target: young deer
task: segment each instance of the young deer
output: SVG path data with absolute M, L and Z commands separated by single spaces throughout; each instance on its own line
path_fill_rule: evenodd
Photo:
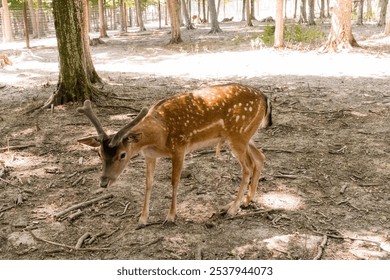
M 100 187 L 108 187 L 115 181 L 122 172 L 131 158 L 139 152 L 145 157 L 146 165 L 146 185 L 145 196 L 142 210 L 139 220 L 139 227 L 146 226 L 149 214 L 149 203 L 151 194 L 156 163 L 156 159 L 160 157 L 168 157 L 172 159 L 172 174 L 171 181 L 173 190 L 171 205 L 165 222 L 174 222 L 176 217 L 177 193 L 185 156 L 189 152 L 203 147 L 218 144 L 218 150 L 221 143 L 226 142 L 241 165 L 242 175 L 241 182 L 236 199 L 226 207 L 228 215 L 235 215 L 242 202 L 245 207 L 251 202 L 255 194 L 265 158 L 264 154 L 249 141 L 259 127 L 266 128 L 272 124 L 270 99 L 257 89 L 238 84 L 228 84 L 205 88 L 172 96 L 158 102 L 148 110 L 144 108 L 135 119 L 126 125 L 114 135 L 107 135 L 99 121 L 92 111 L 90 100 L 85 101 L 84 106 L 77 110 L 89 117 L 99 135 L 78 140 L 81 143 L 95 147 L 100 147 L 99 153 L 102 160 L 102 173 Z M 244 194 L 249 184 L 249 191 L 244 199 Z

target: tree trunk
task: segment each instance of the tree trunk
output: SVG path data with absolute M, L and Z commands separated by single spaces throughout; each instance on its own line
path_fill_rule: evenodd
M 363 25 L 363 12 L 364 4 L 364 0 L 359 0 L 358 4 L 357 19 L 357 25 Z
M 195 29 L 191 21 L 187 7 L 185 0 L 181 0 L 181 6 L 184 16 L 186 24 L 186 29 L 188 30 Z
M 300 16 L 299 23 L 307 23 L 307 19 L 306 6 L 306 0 L 301 0 L 300 7 Z
M 108 37 L 107 32 L 106 24 L 105 13 L 104 5 L 103 0 L 98 0 L 98 9 L 99 17 L 100 29 L 99 27 L 100 33 L 100 38 L 104 38 Z
M 8 1 L 6 0 L 2 0 L 3 13 L 2 14 L 2 20 L 3 38 L 3 42 L 10 42 L 14 40 L 12 32 L 11 24 L 11 20 L 8 5 Z
M 83 101 L 87 99 L 93 99 L 94 95 L 97 91 L 91 84 L 101 81 L 94 68 L 90 52 L 89 41 L 86 19 L 88 0 L 53 0 L 53 12 L 59 55 L 59 80 L 57 86 L 57 90 L 47 102 L 44 106 L 63 104 L 69 102 Z
M 178 5 L 177 0 L 167 0 L 168 7 L 171 23 L 171 39 L 169 43 L 170 44 L 177 44 L 182 42 L 180 30 L 180 21 L 179 16 Z
M 315 22 L 315 0 L 308 0 L 309 10 L 309 14 L 308 25 L 313 25 L 317 24 Z
M 251 0 L 246 0 L 246 25 L 250 27 L 254 27 L 253 26 L 251 14 Z
M 320 5 L 320 17 L 321 19 L 325 18 L 325 0 L 321 0 Z
M 33 38 L 36 38 L 37 36 L 37 20 L 35 11 L 33 3 L 33 0 L 28 0 L 28 7 L 31 20 L 33 33 Z
M 42 7 L 43 6 L 42 1 L 43 0 L 38 0 L 38 17 L 37 21 L 38 27 L 38 38 L 42 38 L 48 30 L 47 19 Z
M 293 18 L 296 19 L 297 13 L 297 4 L 298 0 L 294 0 L 294 11 Z
M 146 28 L 145 28 L 142 16 L 142 12 L 141 1 L 139 0 L 135 0 L 135 3 L 136 13 L 139 29 L 140 32 L 146 31 Z
M 26 47 L 28 49 L 30 49 L 30 42 L 28 26 L 27 13 L 27 5 L 26 1 L 23 1 L 23 13 L 24 31 L 25 35 Z
M 284 29 L 283 10 L 283 0 L 276 0 L 276 8 L 275 27 L 275 33 L 274 48 L 280 48 L 284 46 L 283 29 Z
M 352 13 L 352 1 L 348 0 L 338 0 L 333 2 L 333 7 L 331 7 L 331 26 L 330 33 L 326 42 L 320 49 L 320 52 L 326 52 L 330 50 L 336 51 L 340 51 L 342 49 L 349 49 L 353 47 L 358 45 L 352 33 L 351 15 Z
M 387 8 L 386 17 L 386 21 L 385 30 L 384 31 L 385 35 L 390 35 L 390 3 L 388 3 Z
M 377 25 L 380 26 L 381 26 L 385 25 L 386 17 L 386 13 L 388 2 L 388 0 L 381 0 L 380 5 L 380 11 L 379 20 Z
M 209 31 L 209 35 L 210 33 L 214 34 L 217 33 L 222 32 L 221 28 L 219 27 L 219 23 L 218 21 L 216 9 L 215 0 L 208 0 L 209 4 L 209 8 L 211 20 L 211 30 Z
M 246 8 L 245 10 L 247 0 L 242 0 L 242 17 L 241 21 L 246 21 Z

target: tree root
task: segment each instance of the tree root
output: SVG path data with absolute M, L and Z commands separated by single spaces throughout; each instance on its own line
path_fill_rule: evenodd
M 72 246 L 47 240 L 46 240 L 37 236 L 30 230 L 28 230 L 31 236 L 36 240 L 60 247 L 69 249 L 77 251 L 108 251 L 113 249 L 111 248 L 95 248 L 97 247 L 91 248 L 81 248 L 81 246 L 78 248 L 76 243 L 76 246 Z M 82 236 L 82 237 L 83 238 L 85 235 Z M 81 239 L 80 237 L 79 242 Z M 85 240 L 84 238 L 83 242 Z

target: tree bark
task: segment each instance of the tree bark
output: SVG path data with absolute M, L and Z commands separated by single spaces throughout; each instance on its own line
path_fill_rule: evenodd
M 359 0 L 358 4 L 357 19 L 357 25 L 363 25 L 363 12 L 364 4 L 364 0 Z
M 136 13 L 139 29 L 140 32 L 146 31 L 146 29 L 144 25 L 144 22 L 142 16 L 142 9 L 140 0 L 135 0 L 135 3 Z
M 14 40 L 12 32 L 11 24 L 11 20 L 8 5 L 8 1 L 6 0 L 2 0 L 2 5 L 3 9 L 2 18 L 3 38 L 3 42 L 10 42 Z
M 320 48 L 320 52 L 328 52 L 329 50 L 338 51 L 345 49 L 350 49 L 359 46 L 356 41 L 352 33 L 351 15 L 352 13 L 352 1 L 348 0 L 338 0 L 334 2 L 332 7 L 331 5 L 331 27 L 329 35 L 327 40 L 325 44 Z
M 379 20 L 377 25 L 380 26 L 381 26 L 385 25 L 386 19 L 386 9 L 387 11 L 388 0 L 381 0 L 380 5 L 380 11 Z
M 171 39 L 169 43 L 170 44 L 178 44 L 182 42 L 180 30 L 180 22 L 178 10 L 178 5 L 177 0 L 167 0 L 168 7 L 171 23 Z
M 104 38 L 108 37 L 107 32 L 106 24 L 105 13 L 104 5 L 103 0 L 98 0 L 98 9 L 99 17 L 100 29 L 99 27 L 100 34 L 100 38 Z
M 209 7 L 211 22 L 211 30 L 209 31 L 209 35 L 210 33 L 214 34 L 217 33 L 222 32 L 221 28 L 219 27 L 219 23 L 218 21 L 216 9 L 215 0 L 209 0 Z
M 33 3 L 33 0 L 28 0 L 28 7 L 31 20 L 33 32 L 33 38 L 36 38 L 37 36 L 37 25 L 38 27 L 36 15 Z
M 390 4 L 389 2 L 387 6 L 386 19 L 386 23 L 385 27 L 384 34 L 389 36 L 390 34 Z
M 299 23 L 307 23 L 307 19 L 306 6 L 306 0 L 299 0 L 301 1 L 300 4 L 300 16 Z
M 309 10 L 309 14 L 308 25 L 313 25 L 317 24 L 315 22 L 315 1 L 313 0 L 308 0 Z
M 94 68 L 90 52 L 89 41 L 86 19 L 87 0 L 53 0 L 53 12 L 59 55 L 59 79 L 56 92 L 49 99 L 44 106 L 57 105 L 72 102 L 83 101 L 87 99 L 93 100 L 97 91 L 92 84 L 101 81 Z
M 189 30 L 195 29 L 191 21 L 185 0 L 181 0 L 181 7 L 183 11 L 184 16 L 186 24 L 186 29 Z
M 283 0 L 276 0 L 276 8 L 275 27 L 275 33 L 274 48 L 280 48 L 284 46 L 283 30 L 284 28 L 283 9 Z
M 246 0 L 246 25 L 250 27 L 253 27 L 252 19 L 251 6 L 251 0 Z

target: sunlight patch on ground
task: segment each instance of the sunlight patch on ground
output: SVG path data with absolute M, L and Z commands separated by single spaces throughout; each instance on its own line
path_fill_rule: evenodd
M 262 194 L 260 198 L 258 198 L 256 202 L 267 208 L 275 209 L 294 210 L 301 208 L 302 208 L 303 204 L 303 203 L 300 197 L 296 195 L 288 193 L 280 192 L 270 192 Z
M 96 64 L 97 71 L 115 72 L 119 71 L 124 72 L 146 73 L 164 76 L 185 76 L 189 78 L 225 78 L 234 76 L 247 78 L 272 75 L 324 76 L 377 77 L 386 76 L 390 75 L 390 57 L 374 57 L 356 53 L 318 54 L 314 51 L 303 53 L 295 51 L 279 51 L 271 49 L 262 49 L 264 50 L 242 51 L 209 53 L 191 54 L 180 54 L 168 56 L 159 59 L 146 57 L 136 57 L 129 55 L 126 62 L 122 57 L 118 62 L 113 61 L 109 65 L 105 64 Z

